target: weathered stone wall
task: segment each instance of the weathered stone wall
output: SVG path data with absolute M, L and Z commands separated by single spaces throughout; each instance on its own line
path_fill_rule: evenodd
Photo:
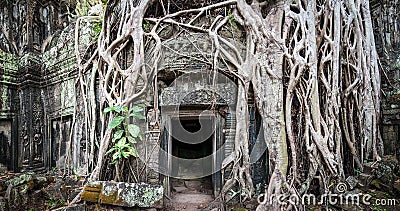
M 57 144 L 57 137 L 68 137 L 69 133 L 60 135 L 51 128 L 57 128 L 57 123 L 54 119 L 59 118 L 62 123 L 61 129 L 58 125 L 59 131 L 66 131 L 65 120 L 61 120 L 63 116 L 67 116 L 72 114 L 73 97 L 70 90 L 74 86 L 73 77 L 73 68 L 68 68 L 76 61 L 69 59 L 75 55 L 65 50 L 60 50 L 62 46 L 58 45 L 59 50 L 54 48 L 43 54 L 42 52 L 61 42 L 58 30 L 66 26 L 67 20 L 64 14 L 66 9 L 65 2 L 36 0 L 32 1 L 21 0 L 16 2 L 0 2 L 0 22 L 2 30 L 0 34 L 0 122 L 3 126 L 0 134 L 6 134 L 1 138 L 0 150 L 7 153 L 6 160 L 2 159 L 2 163 L 7 163 L 8 169 L 19 171 L 43 171 L 56 164 L 52 158 L 58 159 L 55 151 L 65 147 L 66 145 Z M 64 110 L 62 115 L 56 115 L 60 110 Z
M 374 30 L 377 50 L 380 57 L 380 61 L 382 66 L 382 92 L 381 96 L 382 114 L 382 120 L 381 129 L 384 146 L 385 154 L 396 155 L 399 160 L 400 158 L 400 86 L 400 3 L 397 1 L 383 0 L 384 1 L 370 0 L 371 6 L 373 21 Z
M 16 163 L 17 158 L 15 154 L 17 146 L 17 136 L 18 134 L 16 130 L 12 130 L 12 128 L 17 128 L 17 124 L 18 98 L 17 92 L 19 80 L 18 79 L 18 60 L 14 55 L 6 53 L 0 51 L 0 152 L 1 156 L 0 161 L 0 170 L 8 168 L 12 169 L 16 168 L 17 162 Z
M 43 77 L 43 92 L 46 97 L 44 101 L 44 105 L 46 109 L 46 114 L 47 136 L 50 146 L 49 152 L 50 160 L 50 166 L 54 166 L 58 168 L 68 167 L 76 171 L 81 167 L 79 156 L 81 149 L 80 139 L 70 139 L 71 131 L 73 123 L 73 119 L 75 100 L 77 71 L 74 49 L 73 28 L 66 28 L 58 35 L 53 38 L 54 39 L 49 48 L 42 56 L 43 66 L 42 65 Z M 73 154 L 66 154 L 67 150 L 72 150 Z M 76 127 L 78 128 L 82 130 L 82 127 Z
M 1 150 L 10 154 L 4 163 L 8 163 L 9 169 L 19 170 L 23 171 L 28 170 L 44 170 L 53 164 L 51 160 L 50 151 L 61 148 L 55 146 L 60 145 L 56 139 L 63 136 L 56 136 L 54 128 L 56 128 L 58 119 L 62 122 L 69 118 L 72 114 L 73 107 L 74 79 L 73 69 L 67 69 L 69 62 L 73 64 L 73 61 L 61 57 L 58 61 L 64 61 L 56 70 L 56 65 L 48 67 L 44 65 L 47 62 L 39 55 L 31 53 L 19 58 L 10 54 L 4 54 L 2 58 L 0 71 L 2 71 L 0 83 L 1 98 L 0 109 L 0 123 L 3 125 L 1 133 L 6 135 L 2 140 L 7 140 L 8 144 L 2 144 L 2 148 L 9 147 Z M 50 59 L 57 64 L 57 58 L 54 57 Z M 64 52 L 64 55 L 71 55 L 70 52 Z M 66 133 L 64 137 L 68 137 L 69 132 Z
M 29 53 L 33 52 L 40 53 L 43 44 L 49 36 L 52 36 L 56 31 L 61 29 L 68 25 L 68 17 L 66 14 L 68 5 L 68 2 L 63 0 L 59 1 L 51 0 L 52 1 L 42 0 L 22 0 L 14 1 L 6 0 L 0 2 L 0 24 L 2 29 L 0 35 L 0 49 L 6 52 L 21 56 L 25 53 Z
M 1 27 L 0 40 L 0 64 L 1 62 L 0 72 L 5 74 L 0 75 L 0 88 L 2 99 L 0 106 L 0 121 L 7 121 L 10 126 L 6 129 L 13 132 L 3 131 L 5 133 L 11 133 L 11 140 L 9 146 L 12 159 L 8 162 L 9 169 L 24 171 L 27 170 L 44 170 L 49 166 L 48 157 L 48 150 L 50 145 L 47 136 L 47 125 L 45 119 L 45 111 L 43 85 L 42 57 L 41 53 L 47 45 L 56 31 L 62 28 L 67 22 L 66 16 L 63 16 L 67 8 L 65 3 L 57 1 L 29 0 L 21 0 L 19 1 L 4 1 L 0 2 L 0 23 Z

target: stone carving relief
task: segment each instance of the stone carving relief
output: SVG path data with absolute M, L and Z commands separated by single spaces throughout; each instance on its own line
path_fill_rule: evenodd
M 41 166 L 44 166 L 43 151 L 43 131 L 44 131 L 43 127 L 43 110 L 40 93 L 40 90 L 35 90 L 32 94 L 32 118 L 32 127 L 33 131 L 31 131 L 33 139 L 32 141 L 31 139 L 31 143 L 33 146 L 31 148 L 31 158 L 34 163 Z
M 22 166 L 19 166 L 23 169 L 40 169 L 45 167 L 45 152 L 44 148 L 46 147 L 44 141 L 44 125 L 43 121 L 44 115 L 42 102 L 41 100 L 40 89 L 31 87 L 24 90 L 20 92 L 20 100 L 22 101 L 20 109 L 21 109 L 20 118 L 20 131 L 19 135 L 20 145 L 19 149 L 20 149 L 19 155 Z
M 174 87 L 168 87 L 163 90 L 161 94 L 160 101 L 160 106 L 171 105 L 177 105 L 210 104 L 210 102 L 214 102 L 221 105 L 233 105 L 236 101 L 236 96 L 234 95 L 236 87 L 235 87 L 230 84 L 218 84 L 214 86 L 210 85 L 205 85 L 198 88 L 186 89 L 184 88 L 192 85 L 188 84 L 183 84 L 185 85 Z M 189 93 L 188 90 L 193 90 Z
M 33 154 L 33 160 L 36 161 L 42 161 L 43 157 L 43 146 L 42 135 L 40 134 L 35 134 L 34 137 L 33 141 L 34 145 Z
M 28 133 L 25 127 L 23 127 L 21 135 L 22 144 L 23 148 L 22 155 L 22 161 L 23 165 L 29 165 L 30 151 L 30 142 L 29 138 Z
M 22 163 L 22 166 L 19 167 L 24 167 L 29 166 L 30 148 L 30 141 L 28 127 L 29 127 L 28 118 L 29 114 L 26 107 L 27 106 L 29 102 L 25 94 L 27 90 L 24 90 L 19 93 L 19 98 L 21 102 L 20 106 L 20 114 L 19 121 L 20 119 L 19 126 L 20 124 L 19 139 L 19 146 L 20 144 L 19 151 L 19 156 Z

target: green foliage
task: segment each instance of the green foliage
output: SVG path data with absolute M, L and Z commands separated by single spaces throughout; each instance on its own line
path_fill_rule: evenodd
M 228 12 L 228 18 L 227 22 L 228 22 L 230 26 L 236 30 L 239 30 L 239 28 L 237 24 L 238 23 L 234 15 L 229 11 Z
M 75 174 L 71 176 L 74 180 L 79 180 L 80 178 L 80 177 L 76 172 Z
M 150 32 L 150 22 L 146 20 L 145 20 L 143 24 L 143 30 L 146 32 Z
M 102 23 L 99 21 L 97 21 L 93 23 L 92 28 L 93 36 L 96 43 L 98 39 L 101 31 L 102 29 Z
M 104 8 L 107 2 L 108 1 L 102 0 L 80 0 L 79 2 L 78 0 L 75 9 L 75 11 L 76 15 L 81 16 L 87 16 L 89 12 L 92 7 L 98 4 L 102 5 Z
M 142 113 L 144 108 L 140 106 L 135 106 L 130 109 L 128 107 L 116 106 L 111 107 L 104 108 L 104 113 L 110 112 L 116 114 L 112 121 L 109 123 L 108 128 L 113 129 L 112 142 L 115 143 L 113 147 L 109 150 L 108 150 L 106 154 L 112 153 L 112 164 L 119 160 L 129 158 L 130 156 L 137 157 L 138 155 L 136 150 L 133 146 L 137 141 L 142 139 L 140 128 L 138 125 L 129 123 L 129 119 L 133 117 L 137 119 L 146 119 Z
M 386 209 L 382 209 L 382 208 L 375 204 L 373 204 L 373 208 L 375 208 L 372 210 L 379 211 L 386 211 Z
M 47 205 L 49 209 L 55 208 L 61 206 L 62 206 L 66 203 L 61 199 L 55 199 L 51 198 L 47 201 Z
M 109 123 L 108 127 L 112 129 L 115 128 L 121 124 L 125 119 L 125 117 L 123 116 L 117 116 Z
M 360 168 L 358 168 L 354 170 L 357 177 L 358 176 L 362 173 L 362 172 Z

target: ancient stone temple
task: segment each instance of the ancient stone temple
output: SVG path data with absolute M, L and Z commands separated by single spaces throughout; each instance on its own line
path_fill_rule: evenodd
M 88 129 L 101 130 L 101 128 L 89 128 L 84 123 L 84 116 L 81 108 L 85 100 L 90 100 L 98 103 L 96 96 L 82 97 L 82 90 L 89 87 L 80 87 L 77 82 L 79 77 L 86 74 L 95 88 L 98 83 L 96 76 L 88 73 L 79 73 L 76 63 L 76 52 L 83 53 L 93 39 L 93 29 L 90 22 L 81 21 L 79 35 L 75 35 L 75 24 L 66 12 L 73 8 L 69 1 L 22 0 L 16 1 L 7 0 L 0 2 L 0 165 L 0 171 L 9 170 L 19 172 L 33 171 L 44 172 L 54 167 L 81 175 L 87 175 L 92 167 L 90 149 L 97 149 L 96 142 L 87 138 Z M 211 73 L 210 67 L 199 61 L 200 57 L 209 52 L 211 47 L 209 37 L 194 33 L 189 36 L 180 36 L 176 38 L 163 40 L 161 59 L 155 81 L 157 89 L 148 91 L 139 102 L 144 105 L 143 115 L 147 118 L 138 122 L 144 137 L 138 148 L 139 157 L 144 159 L 147 164 L 140 175 L 145 178 L 145 182 L 164 185 L 167 196 L 177 182 L 171 178 L 188 179 L 205 176 L 209 179 L 215 196 L 220 190 L 226 175 L 220 171 L 222 160 L 234 150 L 235 120 L 232 110 L 236 101 L 237 80 L 235 76 Z M 384 90 L 387 95 L 384 99 L 383 138 L 390 155 L 400 155 L 398 145 L 400 137 L 399 91 L 398 87 L 400 75 L 399 40 L 395 40 L 393 48 L 395 53 L 388 55 L 382 50 L 381 57 L 389 56 L 387 61 L 394 59 L 397 63 L 391 66 L 388 78 L 396 78 L 396 84 L 385 83 Z M 251 172 L 256 190 L 260 192 L 268 180 L 266 173 L 269 167 L 261 127 L 261 120 L 254 103 L 254 97 L 250 91 L 248 100 L 249 110 L 250 157 L 252 164 Z M 243 53 L 245 34 L 238 30 L 225 36 Z M 391 34 L 378 31 L 383 28 L 376 25 L 378 45 L 389 48 L 385 43 L 390 39 Z M 177 136 L 184 140 L 193 140 L 193 134 L 201 138 L 203 142 L 189 144 L 178 140 Z M 380 3 L 372 4 L 374 12 L 384 8 Z M 189 52 L 192 59 L 182 57 L 179 52 Z M 385 30 L 391 31 L 391 23 L 387 23 Z M 128 61 L 130 56 L 128 51 L 125 57 Z M 183 130 L 192 132 L 186 136 Z M 80 45 L 75 45 L 78 38 Z M 205 129 L 205 133 L 197 132 Z M 195 158 L 196 162 L 188 161 Z M 212 165 L 201 165 L 207 163 Z
M 78 72 L 76 65 L 74 34 L 74 23 L 69 23 L 69 18 L 66 14 L 69 5 L 63 1 L 46 1 L 26 0 L 13 3 L 0 3 L 0 21 L 2 29 L 0 37 L 0 170 L 44 172 L 54 167 L 65 168 L 70 172 L 83 175 L 88 173 L 88 151 L 93 145 L 87 141 L 85 128 L 79 108 L 75 106 L 75 99 L 80 99 L 80 88 L 77 84 Z M 147 120 L 140 123 L 145 139 L 142 146 L 138 146 L 139 153 L 147 159 L 146 176 L 147 182 L 165 185 L 166 188 L 173 187 L 170 177 L 159 177 L 163 175 L 186 178 L 209 176 L 215 195 L 220 190 L 223 179 L 220 169 L 223 156 L 232 152 L 235 132 L 235 118 L 231 110 L 236 100 L 236 78 L 222 75 L 210 75 L 207 66 L 200 62 L 180 57 L 178 51 L 192 52 L 193 59 L 210 50 L 211 44 L 209 39 L 193 33 L 192 37 L 183 36 L 178 39 L 165 41 L 162 60 L 157 77 L 158 93 L 148 92 L 141 101 L 147 105 L 144 111 Z M 265 173 L 267 169 L 265 146 L 255 146 L 260 133 L 260 118 L 251 99 L 249 99 L 251 146 L 254 151 L 252 172 L 255 186 L 260 190 L 267 180 Z M 205 126 L 208 130 L 204 142 L 191 146 L 174 138 L 172 134 L 181 134 L 182 129 L 194 132 Z M 208 169 L 196 168 L 203 163 L 186 163 L 173 157 L 186 159 L 206 157 L 201 162 L 212 164 Z M 80 43 L 88 43 L 92 35 L 90 25 L 84 23 L 79 27 L 88 28 L 87 33 L 79 34 Z M 157 125 L 155 106 L 160 112 L 162 124 Z M 169 168 L 155 170 L 161 163 Z M 83 126 L 72 130 L 74 124 Z M 81 51 L 86 46 L 78 46 Z M 164 153 L 169 152 L 172 156 Z
M 400 157 L 400 149 L 399 145 L 400 135 L 400 73 L 400 39 L 399 41 L 400 30 L 398 21 L 399 19 L 399 7 L 395 2 L 389 1 L 371 1 L 371 8 L 373 16 L 376 15 L 382 14 L 381 18 L 375 20 L 374 25 L 375 38 L 377 42 L 377 48 L 383 68 L 385 72 L 384 76 L 382 76 L 382 90 L 384 94 L 382 100 L 383 115 L 382 128 L 382 138 L 384 139 L 385 147 L 385 153 L 393 155 L 397 155 L 398 160 Z
M 68 79 L 73 77 L 72 69 L 68 70 L 66 63 L 70 62 L 69 58 L 64 58 L 46 67 L 43 63 L 45 59 L 44 47 L 47 39 L 53 36 L 69 22 L 64 15 L 66 7 L 55 1 L 33 1 L 27 0 L 12 3 L 8 1 L 1 1 L 0 6 L 0 21 L 1 25 L 0 42 L 0 90 L 1 94 L 0 107 L 0 117 L 1 163 L 11 170 L 18 171 L 35 170 L 39 171 L 47 170 L 58 157 L 58 142 L 52 128 L 59 127 L 67 127 L 68 119 L 58 120 L 57 112 L 66 111 L 60 108 L 68 106 L 53 98 L 48 95 L 49 90 L 54 91 L 54 96 L 67 100 L 69 95 L 61 90 L 68 84 Z M 58 90 L 50 90 L 56 87 Z M 52 145 L 51 140 L 55 141 Z

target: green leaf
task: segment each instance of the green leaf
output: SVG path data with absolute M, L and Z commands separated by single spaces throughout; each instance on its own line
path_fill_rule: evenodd
M 119 148 L 123 148 L 124 146 L 125 144 L 126 146 L 126 137 L 122 137 L 118 142 L 116 145 L 117 147 L 117 144 Z
M 106 155 L 114 151 L 115 150 L 117 149 L 113 147 L 114 148 L 112 148 L 106 152 Z
M 133 116 L 139 119 L 145 119 L 145 116 L 140 113 L 132 113 L 128 116 L 132 117 Z
M 128 107 L 124 106 L 123 109 L 126 113 L 127 112 L 129 111 Z
M 122 137 L 122 136 L 124 132 L 124 130 L 119 130 L 115 132 L 112 139 L 112 142 L 114 142 Z
M 114 161 L 120 158 L 120 152 L 117 152 L 113 154 L 112 159 Z
M 122 106 L 116 106 L 115 105 L 114 110 L 119 113 L 123 111 L 123 110 Z
M 131 124 L 128 125 L 128 130 L 131 135 L 136 138 L 137 137 L 140 135 L 140 129 L 137 125 Z
M 135 148 L 130 148 L 129 150 L 129 154 L 135 157 L 139 157 L 138 156 L 137 152 Z
M 114 111 L 114 107 L 108 107 L 106 108 L 105 108 L 103 112 L 106 113 L 112 111 Z
M 123 111 L 124 111 L 128 112 L 128 108 L 126 107 L 118 106 L 114 106 L 112 107 L 108 107 L 104 109 L 104 113 L 106 113 L 112 111 L 116 111 L 114 112 L 121 113 Z
M 137 143 L 135 139 L 131 136 L 127 136 L 127 138 L 129 142 L 134 144 Z
M 130 154 L 123 151 L 121 153 L 124 158 L 130 157 L 129 156 Z
M 115 117 L 109 124 L 108 127 L 112 129 L 118 126 L 124 121 L 125 117 L 121 116 L 119 116 Z
M 139 106 L 135 106 L 131 108 L 131 111 L 136 113 L 139 112 L 143 111 L 143 107 Z

